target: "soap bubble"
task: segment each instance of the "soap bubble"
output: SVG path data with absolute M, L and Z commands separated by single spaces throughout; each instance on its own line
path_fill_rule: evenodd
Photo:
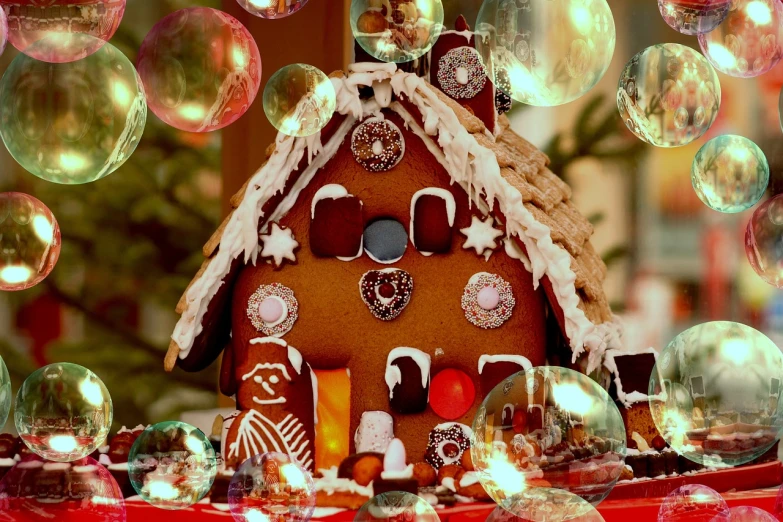
M 366 52 L 380 61 L 402 63 L 412 61 L 427 53 L 438 39 L 443 28 L 444 13 L 442 0 L 397 0 L 391 2 L 379 0 L 352 0 L 350 15 L 351 28 L 355 39 Z
M 209 492 L 217 472 L 217 461 L 214 449 L 204 433 L 187 423 L 176 421 L 168 421 L 149 426 L 137 437 L 128 455 L 128 472 L 132 486 L 145 501 L 158 508 L 174 510 L 185 508 L 199 501 Z
M 682 332 L 662 351 L 649 382 L 650 405 L 657 428 L 668 444 L 681 455 L 706 467 L 723 468 L 737 466 L 751 461 L 763 454 L 778 440 L 783 423 L 779 410 L 778 398 L 783 365 L 783 354 L 769 338 L 751 327 L 735 322 L 719 321 L 700 324 Z
M 612 59 L 616 41 L 615 23 L 607 0 L 529 0 L 518 2 L 511 0 L 485 0 L 477 18 L 476 48 L 489 68 L 490 74 L 498 88 L 517 101 L 536 106 L 555 106 L 570 102 L 584 95 L 603 77 Z
M 731 0 L 658 0 L 659 10 L 665 22 L 673 29 L 683 34 L 692 35 L 707 33 L 713 30 L 725 19 L 729 12 Z
M 51 211 L 39 200 L 26 194 L 15 192 L 0 193 L 0 291 L 14 291 L 28 289 L 38 284 L 50 274 L 58 260 L 61 246 L 61 237 L 58 223 Z
M 10 376 L 8 372 L 7 367 L 1 355 L 0 358 L 0 430 L 4 426 L 7 420 L 10 410 L 12 398 L 12 393 Z
M 767 188 L 769 180 L 769 168 L 765 155 L 757 145 L 747 138 L 735 135 L 722 135 L 709 140 L 697 153 L 692 164 L 691 179 L 695 192 L 704 204 L 716 211 L 728 213 L 742 212 L 750 208 L 760 200 Z
M 737 506 L 730 509 L 731 518 L 730 519 L 731 522 L 777 522 L 777 519 L 765 511 L 759 508 L 751 506 Z
M 745 237 L 745 252 L 751 266 L 754 270 L 765 282 L 778 288 L 783 288 L 783 194 L 779 194 L 762 203 L 754 212 L 747 225 Z
M 264 89 L 263 100 L 264 110 L 271 124 L 283 133 L 290 136 L 303 137 L 309 136 L 321 130 L 330 120 L 336 108 L 336 95 L 333 85 L 327 76 L 317 68 L 306 64 L 291 64 L 277 71 L 269 80 Z
M 499 506 L 487 517 L 486 522 L 544 522 L 569 520 L 571 522 L 604 522 L 604 518 L 600 514 L 592 505 L 580 497 L 564 490 L 540 487 L 534 487 L 514 496 L 512 509 L 518 516 Z
M 96 52 L 111 39 L 119 26 L 125 12 L 126 0 L 0 0 L 0 5 L 7 15 L 9 32 L 8 39 L 16 49 L 37 60 L 53 63 L 65 63 L 80 60 Z
M 23 459 L 7 472 L 0 483 L 0 512 L 7 516 L 3 520 L 20 520 L 31 522 L 124 522 L 126 518 L 125 505 L 121 489 L 106 467 L 88 457 L 69 463 L 43 461 L 34 454 Z
M 706 34 L 699 34 L 698 41 L 703 53 L 714 67 L 727 75 L 746 78 L 764 74 L 777 64 L 783 55 L 781 44 L 783 40 L 783 7 L 779 0 L 732 0 L 728 16 L 717 28 Z
M 33 452 L 45 459 L 60 462 L 70 462 L 87 456 L 104 444 L 112 422 L 113 408 L 109 393 L 102 381 L 91 370 L 72 363 L 55 363 L 36 370 L 24 382 L 17 394 L 15 405 L 15 425 L 20 437 Z
M 135 150 L 143 133 L 146 120 L 146 107 L 143 87 L 131 62 L 111 44 L 106 44 L 93 54 L 79 61 L 59 64 L 43 63 L 22 53 L 15 58 L 0 82 L 0 135 L 12 156 L 28 171 L 45 180 L 66 184 L 81 184 L 101 179 L 118 169 Z M 79 39 L 93 41 L 93 37 L 80 34 Z M 46 39 L 33 47 L 47 43 Z
M 399 491 L 393 491 L 376 495 L 363 505 L 354 518 L 354 522 L 371 522 L 382 521 L 405 522 L 439 522 L 440 518 L 435 510 L 427 501 L 412 493 Z
M 305 522 L 310 519 L 315 508 L 316 496 L 315 486 L 311 474 L 297 462 L 284 453 L 270 452 L 257 455 L 245 460 L 231 479 L 228 490 L 228 498 L 230 510 L 235 520 L 239 522 L 254 522 L 258 520 L 275 520 L 281 522 Z
M 657 522 L 729 522 L 731 518 L 730 511 L 727 504 L 718 492 L 704 485 L 692 484 L 686 484 L 672 491 L 664 500 L 659 510 Z
M 504 380 L 491 391 L 477 411 L 473 424 L 475 440 L 471 448 L 473 463 L 484 489 L 500 506 L 518 516 L 525 516 L 516 509 L 528 509 L 539 497 L 525 492 L 532 487 L 550 487 L 567 491 L 587 501 L 583 506 L 596 505 L 610 493 L 623 470 L 626 448 L 626 433 L 618 407 L 605 390 L 584 374 L 561 367 L 537 367 L 516 374 Z M 573 516 L 585 515 L 587 511 L 575 510 Z
M 237 0 L 240 6 L 250 13 L 256 16 L 267 19 L 277 19 L 284 18 L 297 12 L 307 5 L 308 0 Z
M 196 7 L 177 11 L 160 20 L 146 36 L 139 52 L 138 69 L 147 91 L 149 108 L 166 123 L 180 130 L 192 132 L 208 132 L 223 128 L 238 120 L 251 107 L 260 87 L 262 63 L 258 48 L 252 36 L 240 22 L 226 13 L 215 9 Z
M 620 114 L 627 127 L 640 139 L 655 146 L 674 147 L 685 145 L 700 137 L 710 128 L 716 117 L 720 106 L 721 90 L 717 74 L 701 54 L 683 45 L 668 43 L 650 46 L 634 56 L 626 65 L 620 77 L 617 93 L 617 103 Z

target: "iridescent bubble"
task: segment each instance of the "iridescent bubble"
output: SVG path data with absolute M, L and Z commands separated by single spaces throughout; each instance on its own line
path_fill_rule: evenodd
M 778 413 L 779 407 L 777 394 L 783 369 L 783 354 L 769 338 L 751 327 L 735 322 L 719 321 L 700 324 L 682 332 L 662 351 L 649 382 L 650 406 L 656 426 L 667 443 L 682 456 L 707 467 L 722 468 L 737 466 L 751 461 L 766 452 L 779 438 L 783 420 Z
M 703 203 L 712 209 L 720 212 L 733 213 L 745 211 L 757 203 L 766 191 L 769 180 L 769 168 L 765 155 L 756 144 L 744 137 L 735 135 L 722 135 L 709 140 L 697 153 L 692 164 L 691 179 L 694 190 Z
M 271 452 L 254 456 L 248 459 L 241 465 L 232 478 L 228 490 L 228 498 L 230 510 L 235 520 L 239 522 L 252 522 L 264 520 L 275 520 L 281 522 L 297 522 L 309 520 L 315 508 L 316 494 L 314 483 L 311 474 L 297 462 L 284 453 Z
M 765 511 L 759 508 L 751 506 L 737 506 L 730 509 L 731 518 L 730 519 L 731 522 L 777 522 L 777 519 Z
M 721 90 L 717 74 L 701 54 L 683 45 L 668 43 L 649 47 L 634 56 L 626 65 L 620 77 L 617 92 L 617 103 L 620 114 L 627 127 L 640 139 L 655 146 L 674 147 L 685 145 L 700 137 L 710 128 L 716 117 L 720 106 Z
M 125 505 L 121 489 L 106 467 L 88 456 L 73 462 L 49 462 L 32 455 L 23 459 L 7 472 L 0 483 L 0 512 L 4 514 L 4 519 L 9 521 L 42 522 L 124 522 L 126 518 Z
M 355 39 L 365 51 L 375 58 L 385 62 L 405 63 L 416 59 L 427 53 L 438 39 L 443 28 L 444 12 L 441 0 L 396 0 L 392 2 L 381 0 L 352 0 L 350 15 L 351 28 Z
M 606 0 L 527 0 L 520 2 L 509 0 L 485 0 L 477 18 L 476 47 L 497 87 L 517 101 L 536 106 L 555 106 L 570 102 L 584 95 L 602 78 L 612 59 L 616 41 L 615 25 L 611 10 Z M 509 82 L 498 80 L 507 77 Z
M 699 44 L 705 56 L 716 69 L 728 75 L 738 77 L 754 77 L 767 72 L 778 63 L 783 55 L 783 7 L 779 0 L 733 0 L 727 17 L 712 31 L 698 36 Z
M 209 492 L 217 472 L 217 461 L 215 452 L 211 444 L 202 431 L 186 423 L 177 421 L 161 422 L 148 427 L 135 439 L 128 456 L 128 472 L 132 486 L 145 501 L 158 508 L 173 510 L 185 508 L 199 501 Z
M 12 393 L 10 376 L 8 372 L 7 367 L 1 355 L 0 358 L 0 429 L 4 426 L 7 420 L 10 410 L 12 398 Z
M 66 184 L 79 184 L 91 182 L 107 176 L 124 164 L 136 148 L 143 133 L 147 114 L 144 91 L 139 77 L 130 61 L 111 44 L 105 44 L 93 54 L 79 61 L 59 64 L 44 63 L 23 54 L 16 57 L 0 81 L 0 135 L 12 156 L 28 171 L 45 180 Z M 78 40 L 94 41 L 93 36 L 77 35 Z M 46 38 L 32 47 L 48 43 Z
M 541 487 L 534 487 L 514 496 L 513 500 L 513 512 L 520 514 L 518 516 L 499 506 L 487 517 L 486 522 L 544 522 L 569 520 L 571 522 L 604 522 L 604 518 L 600 514 L 592 505 L 580 497 L 565 490 Z
M 584 508 L 570 510 L 570 517 L 586 515 L 591 504 L 596 505 L 610 493 L 623 469 L 626 450 L 626 432 L 618 407 L 605 390 L 584 374 L 561 367 L 537 367 L 508 377 L 492 390 L 478 409 L 473 422 L 474 439 L 471 449 L 472 460 L 480 481 L 487 493 L 503 508 L 518 516 L 537 511 L 536 503 L 541 500 L 540 512 L 545 513 L 550 494 L 534 494 L 538 487 L 549 487 L 566 491 L 586 501 L 570 504 Z
M 286 17 L 297 12 L 307 4 L 309 0 L 237 0 L 240 6 L 250 13 L 256 16 L 267 19 L 278 19 Z
M 426 501 L 420 497 L 409 492 L 393 491 L 377 495 L 364 504 L 354 517 L 354 522 L 374 522 L 378 521 L 409 522 L 439 522 L 440 518 L 434 508 Z
M 15 425 L 20 437 L 30 450 L 45 459 L 60 462 L 71 462 L 85 457 L 104 444 L 111 425 L 113 412 L 112 403 L 109 393 L 102 381 L 91 370 L 72 363 L 55 363 L 38 369 L 27 378 L 17 393 L 15 405 Z
M 263 100 L 264 110 L 271 124 L 282 133 L 290 136 L 305 137 L 320 131 L 330 120 L 336 108 L 336 95 L 333 85 L 327 76 L 317 68 L 306 64 L 291 64 L 277 71 L 269 80 L 264 89 Z
M 262 63 L 258 48 L 252 36 L 240 22 L 226 13 L 215 9 L 196 7 L 177 11 L 160 20 L 146 36 L 139 52 L 138 69 L 147 91 L 149 108 L 166 123 L 181 130 L 192 132 L 208 132 L 226 127 L 241 117 L 251 107 L 260 87 Z
M 763 203 L 755 210 L 748 223 L 745 236 L 745 252 L 751 266 L 754 270 L 765 282 L 778 288 L 783 288 L 783 195 L 776 195 Z
M 16 291 L 30 288 L 38 284 L 50 274 L 56 264 L 60 254 L 61 240 L 59 225 L 50 210 L 39 200 L 26 194 L 15 192 L 0 193 L 0 291 Z
M 729 12 L 731 0 L 658 0 L 659 11 L 665 22 L 673 29 L 683 34 L 692 35 L 707 33 L 713 30 L 725 19 Z
M 731 514 L 727 504 L 720 494 L 706 486 L 695 484 L 686 484 L 672 491 L 664 500 L 659 510 L 658 522 L 730 522 Z
M 82 59 L 98 51 L 114 34 L 119 26 L 125 12 L 126 0 L 0 0 L 0 5 L 8 17 L 9 39 L 13 46 L 20 51 L 37 60 L 53 63 L 65 63 Z M 81 38 L 86 35 L 92 38 Z

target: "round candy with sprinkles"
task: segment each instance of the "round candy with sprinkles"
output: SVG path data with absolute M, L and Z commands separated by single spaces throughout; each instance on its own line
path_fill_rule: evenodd
M 298 317 L 298 302 L 291 289 L 279 283 L 273 283 L 268 285 L 261 285 L 251 296 L 248 302 L 247 315 L 256 329 L 267 336 L 279 337 L 291 330 Z
M 471 432 L 470 428 L 458 423 L 449 423 L 436 426 L 429 434 L 429 438 L 425 456 L 425 460 L 436 470 L 445 465 L 459 463 L 463 453 L 470 449 L 470 438 Z
M 488 329 L 498 328 L 510 318 L 515 305 L 515 301 L 510 284 L 498 275 L 486 273 L 478 273 L 472 277 L 466 286 L 461 301 L 461 305 L 469 322 L 481 328 Z
M 378 118 L 372 118 L 363 122 L 354 130 L 351 141 L 351 150 L 357 162 L 370 172 L 385 172 L 396 166 L 403 157 L 405 149 L 404 139 L 400 130 L 394 123 Z
M 469 99 L 474 97 L 484 89 L 487 79 L 486 70 L 478 52 L 472 47 L 464 46 L 450 50 L 440 59 L 437 77 L 443 91 L 453 98 L 458 99 Z
M 392 320 L 399 316 L 410 301 L 413 288 L 413 279 L 409 273 L 398 269 L 391 268 L 383 270 L 375 270 L 365 273 L 360 280 L 360 289 L 361 297 L 374 317 L 386 321 Z

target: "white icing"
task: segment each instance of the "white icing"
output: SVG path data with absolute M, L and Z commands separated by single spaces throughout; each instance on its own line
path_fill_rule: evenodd
M 271 343 L 280 345 L 285 347 L 288 346 L 287 342 L 282 339 L 274 337 L 259 337 L 249 340 L 250 345 Z
M 263 258 L 272 258 L 275 265 L 279 267 L 285 259 L 295 264 L 296 260 L 295 249 L 299 247 L 299 243 L 294 238 L 293 232 L 290 228 L 284 229 L 280 227 L 277 223 L 272 223 L 270 233 L 259 235 L 263 245 L 260 256 Z
M 381 474 L 381 478 L 385 480 L 404 480 L 411 479 L 413 476 L 414 465 L 409 463 L 404 469 L 400 470 L 384 470 Z
M 285 453 L 308 470 L 312 465 L 311 451 L 308 449 L 309 443 L 304 426 L 300 420 L 289 413 L 280 423 L 275 423 L 256 410 L 247 410 L 244 414 L 239 426 L 236 441 L 229 445 L 228 459 L 240 456 L 240 447 L 244 451 L 244 455 L 248 458 L 252 456 L 273 451 Z
M 369 498 L 374 497 L 372 482 L 366 486 L 362 486 L 350 479 L 338 478 L 338 469 L 336 465 L 328 469 L 318 469 L 322 476 L 314 479 L 315 492 L 321 491 L 331 495 L 337 492 L 342 492 L 360 495 Z
M 484 354 L 480 356 L 478 363 L 478 373 L 482 375 L 485 364 L 490 364 L 502 362 L 507 362 L 514 363 L 520 366 L 525 370 L 528 370 L 532 368 L 531 362 L 525 357 L 521 355 L 504 354 L 492 355 Z
M 226 456 L 228 451 L 227 445 L 228 433 L 231 426 L 234 421 L 242 412 L 238 410 L 234 411 L 223 418 L 223 423 L 221 433 L 221 455 Z M 233 472 L 231 475 L 233 476 Z
M 385 453 L 390 443 L 394 438 L 393 423 L 393 418 L 389 413 L 382 411 L 366 411 L 362 413 L 359 425 L 354 435 L 354 441 L 357 453 L 368 452 L 374 452 Z
M 511 237 L 506 237 L 503 242 L 506 255 L 513 259 L 521 261 L 527 271 L 533 273 L 532 265 L 529 259 L 517 242 Z
M 330 517 L 343 512 L 347 510 L 346 508 L 332 507 L 322 507 L 316 506 L 312 513 L 312 519 L 321 519 L 325 518 Z
M 398 347 L 389 352 L 387 359 L 385 378 L 386 383 L 389 389 L 390 399 L 393 397 L 393 388 L 402 382 L 402 375 L 399 367 L 393 364 L 396 359 L 403 357 L 410 357 L 419 367 L 422 380 L 422 389 L 427 389 L 430 377 L 430 364 L 431 360 L 429 355 L 422 351 L 414 348 L 404 347 Z
M 58 471 L 69 470 L 71 467 L 70 463 L 50 462 L 46 462 L 43 466 L 43 470 L 48 471 Z
M 455 422 L 445 422 L 447 423 L 442 423 L 435 426 L 434 430 L 445 430 L 450 428 L 453 426 L 459 426 L 462 430 L 465 435 L 468 439 L 472 438 L 473 432 L 471 428 L 467 425 Z
M 42 461 L 32 460 L 29 461 L 21 462 L 17 464 L 18 468 L 21 469 L 33 469 L 42 468 L 44 464 Z
M 458 35 L 464 37 L 468 41 L 468 45 L 470 45 L 470 42 L 474 34 L 473 32 L 469 30 L 461 31 L 451 30 L 447 30 L 449 31 L 443 31 L 441 32 L 441 36 L 448 34 Z
M 453 477 L 444 477 L 441 483 L 442 487 L 443 486 L 447 489 L 452 492 L 456 492 L 456 487 L 454 482 L 455 482 Z
M 75 473 L 90 473 L 98 471 L 98 466 L 94 465 L 74 465 L 71 470 Z
M 318 400 L 318 379 L 316 374 L 313 370 L 309 363 L 306 364 L 309 370 L 311 379 L 311 384 L 313 395 L 314 420 L 314 424 L 317 425 L 318 423 L 318 416 L 317 412 Z
M 301 370 L 303 362 L 303 358 L 301 354 L 297 349 L 292 346 L 288 345 L 288 360 L 292 367 L 296 370 L 297 374 L 301 374 Z
M 108 466 L 112 464 L 111 460 L 107 454 L 100 454 L 99 457 L 98 462 L 104 466 Z
M 497 247 L 496 240 L 503 235 L 503 231 L 494 228 L 494 216 L 489 216 L 483 221 L 477 216 L 472 216 L 472 221 L 470 226 L 459 231 L 468 238 L 463 245 L 463 249 L 474 249 L 478 255 L 484 255 L 487 250 L 492 251 Z
M 113 471 L 128 471 L 129 467 L 129 463 L 127 462 L 121 462 L 123 463 L 119 463 L 108 465 L 107 468 L 108 470 Z
M 474 471 L 469 471 L 464 474 L 460 480 L 459 484 L 460 488 L 466 488 L 480 482 L 479 481 L 479 474 Z
M 322 200 L 329 199 L 338 199 L 346 197 L 354 197 L 349 194 L 346 188 L 338 184 L 326 184 L 316 192 L 313 198 L 311 206 L 311 219 L 315 219 L 315 214 L 317 203 Z
M 642 354 L 651 354 L 657 362 L 657 352 L 653 347 L 635 350 L 613 349 L 607 349 L 603 355 L 603 365 L 613 376 L 613 381 L 615 385 L 617 398 L 627 409 L 638 403 L 647 402 L 651 397 L 647 394 L 637 391 L 626 393 L 623 388 L 622 380 L 617 367 L 615 359 L 618 357 L 639 355 Z M 658 399 L 662 397 L 653 394 L 652 399 Z
M 410 215 L 409 236 L 415 248 L 416 247 L 414 239 L 415 213 L 415 209 L 418 199 L 422 196 L 426 195 L 438 197 L 445 201 L 449 227 L 453 227 L 456 213 L 456 203 L 452 193 L 445 189 L 430 187 L 418 191 L 414 194 L 411 200 Z M 431 252 L 420 252 L 425 255 L 431 255 Z

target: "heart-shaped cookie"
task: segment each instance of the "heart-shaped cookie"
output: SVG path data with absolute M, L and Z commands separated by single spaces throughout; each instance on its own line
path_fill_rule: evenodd
M 411 275 L 405 271 L 393 268 L 369 271 L 363 275 L 360 281 L 360 291 L 362 299 L 376 318 L 386 321 L 395 319 L 409 303 L 413 287 L 413 280 Z

